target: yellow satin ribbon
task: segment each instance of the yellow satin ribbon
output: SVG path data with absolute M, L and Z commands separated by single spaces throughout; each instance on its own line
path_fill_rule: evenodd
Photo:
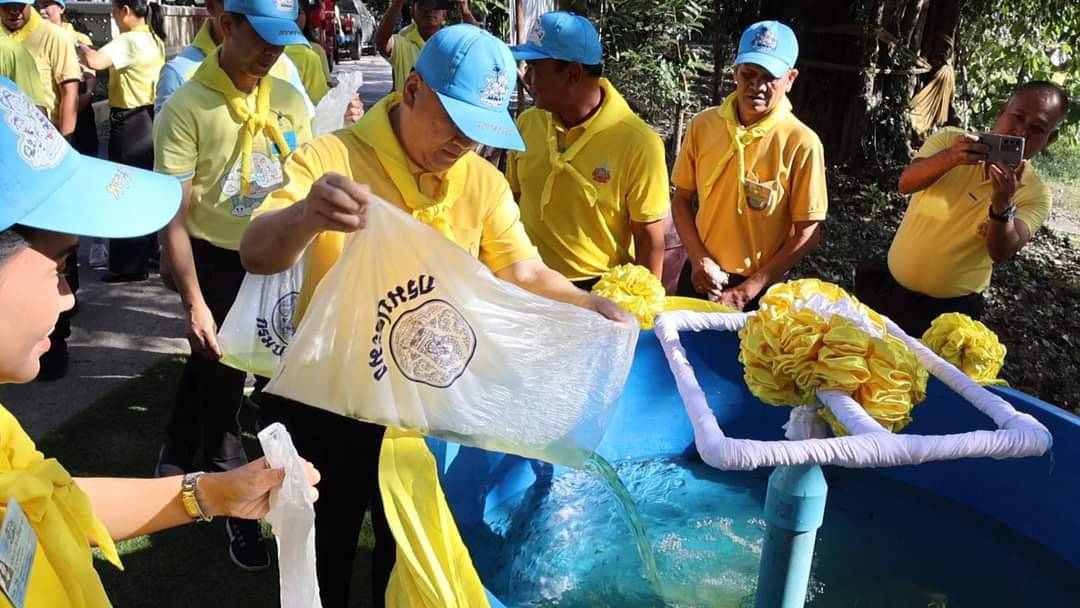
M 217 49 L 218 45 L 212 38 L 210 27 L 210 21 L 206 19 L 192 41 L 191 45 L 203 53 L 207 58 Z
M 244 124 L 241 134 L 241 184 L 240 197 L 246 196 L 250 190 L 251 157 L 254 139 L 257 134 L 262 133 L 269 137 L 277 146 L 279 158 L 283 161 L 291 151 L 270 109 L 271 78 L 264 78 L 259 81 L 254 92 L 250 94 L 240 91 L 220 66 L 219 59 L 220 49 L 215 49 L 198 68 L 192 78 L 224 96 L 226 104 L 232 114 Z M 251 95 L 255 95 L 255 111 L 250 110 L 249 101 Z
M 589 205 L 595 206 L 598 194 L 595 185 L 572 164 L 573 160 L 595 135 L 609 128 L 630 115 L 632 111 L 624 99 L 606 79 L 601 78 L 600 83 L 604 97 L 599 112 L 585 123 L 585 131 L 567 150 L 560 152 L 555 123 L 556 117 L 548 111 L 544 113 L 547 124 L 547 133 L 546 140 L 551 170 L 546 179 L 540 201 L 540 216 L 543 220 L 544 211 L 550 200 L 557 177 L 564 173 L 570 176 L 582 190 Z
M 29 13 L 30 14 L 26 24 L 22 28 L 17 31 L 13 32 L 5 26 L 2 26 L 4 32 L 17 41 L 22 43 L 34 33 L 43 21 L 42 17 L 38 13 L 36 9 L 31 6 Z
M 452 240 L 454 236 L 448 217 L 449 211 L 463 192 L 468 171 L 465 159 L 460 159 L 447 171 L 439 173 L 424 172 L 408 158 L 392 129 L 389 118 L 389 111 L 401 101 L 401 93 L 392 93 L 381 100 L 351 128 L 360 139 L 373 147 L 383 168 L 399 192 L 415 218 Z
M 944 359 L 958 368 L 979 384 L 991 384 L 1008 385 L 997 377 L 1003 365 L 1007 350 L 995 333 L 982 323 L 962 313 L 946 313 L 937 317 L 921 338 L 922 342 L 929 348 Z
M 99 547 L 107 560 L 123 570 L 115 545 L 103 523 L 94 515 L 89 498 L 55 459 L 45 459 L 12 415 L 0 405 L 0 500 L 5 506 L 0 509 L 0 518 L 9 499 L 15 499 L 26 515 L 37 538 L 39 551 L 46 558 L 56 574 L 70 605 L 76 608 L 106 607 L 111 606 L 93 563 L 90 540 Z
M 711 175 L 705 183 L 704 194 L 709 195 L 732 157 L 737 160 L 738 179 L 737 184 L 737 211 L 742 215 L 745 196 L 745 188 L 746 170 L 745 151 L 755 141 L 765 135 L 780 122 L 790 115 L 792 108 L 790 101 L 785 96 L 780 102 L 768 115 L 749 127 L 744 127 L 739 120 L 736 109 L 736 94 L 732 93 L 724 101 L 719 110 L 726 124 L 731 142 L 723 157 L 718 161 Z

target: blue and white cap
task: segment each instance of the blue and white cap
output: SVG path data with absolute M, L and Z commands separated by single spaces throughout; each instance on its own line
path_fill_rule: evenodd
M 734 65 L 749 63 L 759 65 L 777 78 L 782 76 L 796 64 L 799 51 L 798 42 L 792 29 L 786 25 L 775 21 L 762 21 L 749 26 L 741 36 L 736 59 Z
M 511 50 L 516 60 L 525 61 L 552 59 L 579 63 L 587 65 L 598 65 L 602 63 L 603 52 L 598 32 L 590 21 L 584 17 L 568 12 L 557 11 L 546 13 L 534 22 L 525 44 L 514 46 Z
M 508 110 L 511 94 L 517 83 L 516 65 L 508 47 L 496 37 L 480 28 L 465 23 L 442 28 L 424 44 L 414 69 L 437 94 L 450 117 L 461 132 L 471 140 L 491 147 L 524 151 L 524 143 Z
M 311 46 L 296 23 L 299 11 L 299 0 L 224 0 L 224 11 L 244 14 L 255 30 L 264 41 L 271 45 L 282 46 L 300 44 Z
M 17 224 L 60 233 L 109 238 L 126 238 L 144 235 L 160 229 L 174 217 L 180 207 L 181 184 L 175 178 L 81 155 L 73 149 L 49 120 L 11 80 L 0 77 L 0 180 L 4 195 L 0 208 L 0 231 Z

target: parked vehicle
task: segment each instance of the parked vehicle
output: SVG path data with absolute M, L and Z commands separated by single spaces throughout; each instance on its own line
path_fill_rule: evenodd
M 376 26 L 376 19 L 364 3 L 360 0 L 337 0 L 335 6 L 337 33 L 337 51 L 336 55 L 338 59 L 359 59 L 363 53 L 373 48 L 373 39 Z

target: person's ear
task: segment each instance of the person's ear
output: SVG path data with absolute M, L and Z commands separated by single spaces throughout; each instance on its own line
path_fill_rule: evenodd
M 221 30 L 221 35 L 231 37 L 235 30 L 235 23 L 231 15 L 223 12 L 217 18 L 218 25 Z
M 787 78 L 786 92 L 790 92 L 799 74 L 799 70 L 793 68 L 788 71 Z
M 414 70 L 409 75 L 404 85 L 402 92 L 402 104 L 411 109 L 415 107 L 420 90 L 424 84 L 419 74 Z

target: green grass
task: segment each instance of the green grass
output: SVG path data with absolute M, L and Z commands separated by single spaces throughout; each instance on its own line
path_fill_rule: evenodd
M 208 524 L 186 526 L 121 542 L 119 548 L 126 571 L 120 572 L 103 559 L 94 560 L 113 604 L 119 608 L 146 606 L 157 608 L 201 606 L 263 607 L 279 605 L 276 551 L 267 527 L 263 526 L 275 564 L 266 572 L 250 573 L 239 570 L 228 558 L 223 522 L 215 521 Z M 75 476 L 147 477 L 151 475 L 173 403 L 184 357 L 166 357 L 137 377 L 109 393 L 60 428 L 42 438 L 37 445 L 47 457 L 55 457 Z M 352 606 L 369 606 L 370 548 L 373 540 L 367 522 L 358 547 L 352 590 Z M 254 412 L 246 407 L 241 417 L 250 458 L 262 454 L 254 437 Z
M 1070 145 L 1063 142 L 1058 142 L 1045 148 L 1033 161 L 1042 176 L 1052 181 L 1076 185 L 1080 185 L 1080 145 Z

